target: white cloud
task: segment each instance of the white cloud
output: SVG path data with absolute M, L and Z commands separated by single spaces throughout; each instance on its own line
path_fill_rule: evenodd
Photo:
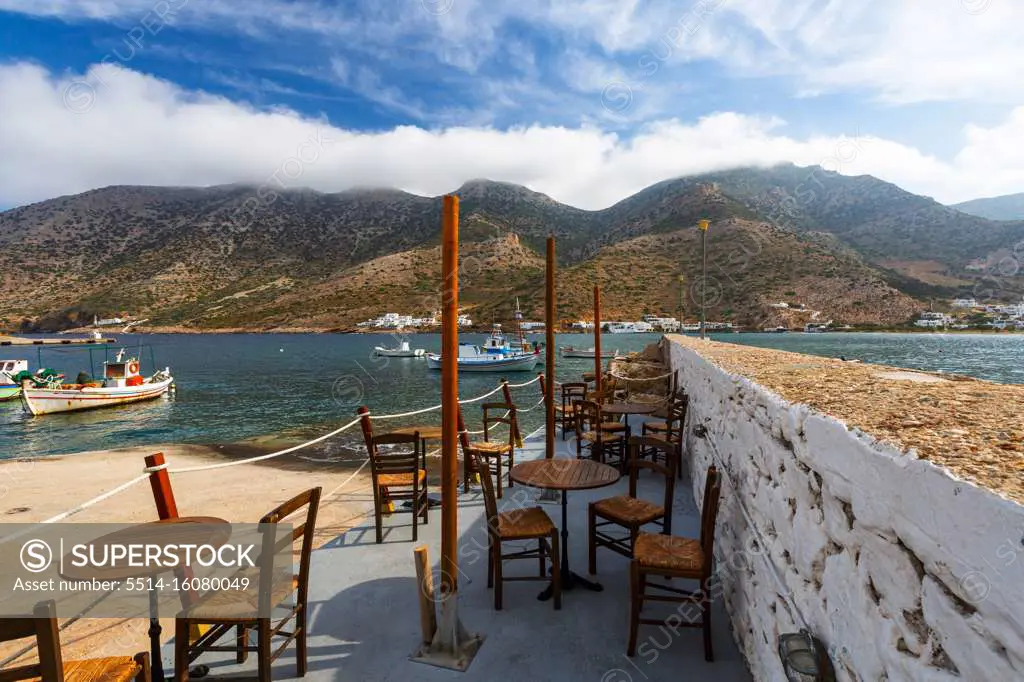
M 1019 149 L 1024 149 L 1024 106 L 996 127 L 971 126 L 965 129 L 962 150 L 948 163 L 894 141 L 877 138 L 812 137 L 804 140 L 785 135 L 783 122 L 722 111 L 694 121 L 664 120 L 646 125 L 629 139 L 588 125 L 572 128 L 538 125 L 502 130 L 480 127 L 451 127 L 432 131 L 408 126 L 375 133 L 344 130 L 286 109 L 264 110 L 200 92 L 185 91 L 170 83 L 113 64 L 94 67 L 84 79 L 71 74 L 55 75 L 34 64 L 0 65 L 0 205 L 15 205 L 114 184 L 205 185 L 238 182 L 265 183 L 276 171 L 283 185 L 336 192 L 353 186 L 392 186 L 427 195 L 452 191 L 468 178 L 485 177 L 524 184 L 559 200 L 585 208 L 602 208 L 652 183 L 673 176 L 747 165 L 768 165 L 782 161 L 809 164 L 820 163 L 844 173 L 868 173 L 946 202 L 1022 190 L 1024 181 Z M 303 164 L 284 165 L 305 143 Z M 308 141 L 319 137 L 325 141 L 316 154 Z

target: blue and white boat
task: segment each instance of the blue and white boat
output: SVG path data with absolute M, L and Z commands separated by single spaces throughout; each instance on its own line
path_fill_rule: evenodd
M 457 365 L 460 372 L 487 372 L 532 371 L 541 360 L 541 349 L 525 340 L 521 328 L 522 314 L 516 301 L 515 318 L 520 325 L 518 333 L 518 341 L 513 344 L 503 335 L 500 324 L 494 323 L 490 336 L 482 346 L 471 344 L 459 344 Z M 428 369 L 441 369 L 442 364 L 441 354 L 429 353 L 426 356 Z

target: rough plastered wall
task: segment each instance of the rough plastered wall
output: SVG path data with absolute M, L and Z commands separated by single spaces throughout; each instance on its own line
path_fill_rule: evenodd
M 785 680 L 777 652 L 778 634 L 799 630 L 801 617 L 830 650 L 839 680 L 1024 681 L 1024 506 L 956 478 L 942 468 L 891 447 L 803 405 L 791 405 L 764 388 L 714 366 L 692 349 L 668 342 L 670 361 L 690 397 L 686 449 L 699 505 L 707 467 L 715 462 L 726 474 L 715 545 L 719 580 L 712 588 L 725 602 L 739 643 L 757 680 Z M 842 385 L 822 385 L 822 391 L 843 391 Z

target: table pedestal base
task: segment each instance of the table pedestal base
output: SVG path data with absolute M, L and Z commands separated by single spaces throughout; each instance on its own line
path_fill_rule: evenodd
M 569 570 L 568 574 L 562 576 L 561 590 L 568 591 L 578 588 L 585 589 L 596 592 L 601 592 L 604 588 L 602 584 L 597 582 L 592 581 Z M 549 585 L 546 589 L 537 596 L 538 601 L 547 601 L 553 596 L 553 588 Z

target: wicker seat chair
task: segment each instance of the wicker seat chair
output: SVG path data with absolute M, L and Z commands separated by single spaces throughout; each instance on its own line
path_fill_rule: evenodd
M 633 547 L 642 527 L 652 524 L 660 525 L 662 534 L 671 534 L 672 503 L 674 491 L 674 472 L 677 450 L 674 445 L 663 440 L 649 437 L 632 437 L 629 442 L 629 489 L 627 495 L 619 495 L 591 502 L 588 506 L 588 531 L 589 573 L 597 574 L 597 547 L 604 547 L 629 558 L 633 557 Z M 662 499 L 655 501 L 640 498 L 637 494 L 639 474 L 646 470 L 665 477 Z M 667 461 L 667 466 L 643 459 L 642 450 L 659 450 Z M 626 534 L 612 534 L 608 532 L 611 526 L 626 530 Z
M 711 615 L 710 580 L 712 575 L 714 536 L 721 489 L 721 479 L 717 468 L 713 466 L 708 469 L 705 482 L 699 539 L 660 534 L 640 533 L 634 545 L 634 556 L 630 568 L 630 624 L 627 648 L 627 656 L 635 656 L 638 631 L 640 624 L 652 624 L 673 627 L 702 627 L 705 661 L 713 661 L 713 652 L 711 630 Z M 699 604 L 701 616 L 699 623 L 679 621 L 678 606 L 667 619 L 643 618 L 641 613 L 646 601 Z M 699 580 L 698 591 L 688 591 L 665 584 L 648 582 L 651 576 Z

